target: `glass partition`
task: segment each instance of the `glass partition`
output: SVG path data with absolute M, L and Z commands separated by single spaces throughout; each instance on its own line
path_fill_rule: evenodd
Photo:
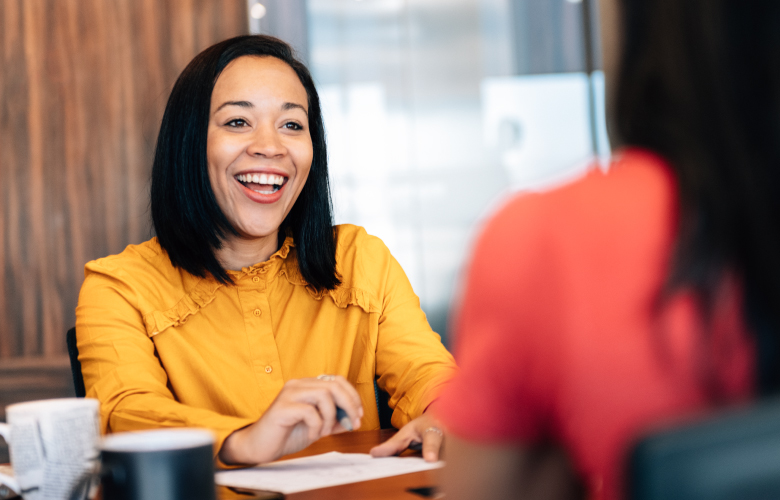
M 599 66 L 596 13 L 588 0 L 295 0 L 306 9 L 307 25 L 304 52 L 321 93 L 327 130 L 336 222 L 359 224 L 384 241 L 406 271 L 433 328 L 447 337 L 447 316 L 454 299 L 462 267 L 479 224 L 509 192 L 547 189 L 585 172 L 595 155 L 609 152 L 603 117 L 603 76 L 596 70 Z M 268 32 L 284 34 L 284 26 L 269 24 Z

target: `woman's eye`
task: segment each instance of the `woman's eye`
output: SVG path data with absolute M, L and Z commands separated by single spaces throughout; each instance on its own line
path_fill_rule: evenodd
M 286 122 L 283 127 L 287 129 L 292 130 L 298 131 L 303 130 L 303 128 L 300 124 L 293 122 Z
M 226 123 L 227 126 L 238 128 L 239 127 L 243 127 L 248 125 L 248 123 L 243 119 L 237 118 L 239 119 L 233 119 Z

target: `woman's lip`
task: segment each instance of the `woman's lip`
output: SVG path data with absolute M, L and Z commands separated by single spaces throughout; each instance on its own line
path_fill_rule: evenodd
M 254 191 L 236 180 L 237 183 L 245 195 L 251 200 L 257 203 L 266 204 L 276 203 L 281 197 L 283 191 L 289 182 L 284 182 L 279 189 L 272 193 L 265 194 Z

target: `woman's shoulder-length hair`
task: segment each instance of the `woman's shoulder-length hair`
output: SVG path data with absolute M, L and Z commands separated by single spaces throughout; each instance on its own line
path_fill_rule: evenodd
M 197 276 L 205 277 L 209 274 L 222 283 L 232 283 L 231 278 L 216 257 L 215 251 L 222 247 L 224 239 L 238 234 L 218 205 L 209 180 L 207 160 L 207 139 L 211 97 L 216 80 L 230 62 L 242 56 L 269 56 L 285 61 L 295 72 L 307 92 L 309 125 L 313 148 L 313 160 L 308 178 L 298 198 L 279 230 L 280 245 L 288 231 L 292 234 L 301 273 L 306 281 L 317 289 L 333 289 L 341 283 L 336 271 L 335 250 L 336 246 L 328 174 L 325 134 L 319 98 L 309 71 L 296 57 L 288 44 L 274 37 L 259 35 L 245 35 L 225 40 L 206 49 L 192 60 L 177 79 L 167 103 L 158 137 L 152 171 L 151 194 L 151 212 L 153 225 L 160 245 L 167 253 L 173 265 Z

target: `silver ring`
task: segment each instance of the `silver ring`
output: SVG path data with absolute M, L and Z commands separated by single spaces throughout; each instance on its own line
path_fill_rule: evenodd
M 327 381 L 332 381 L 336 379 L 336 376 L 334 375 L 326 374 L 322 374 L 316 377 L 318 380 Z
M 444 435 L 443 431 L 439 428 L 434 426 L 432 426 L 425 429 L 422 434 L 424 435 L 429 432 L 434 432 L 438 434 L 439 434 L 439 436 L 443 437 Z

